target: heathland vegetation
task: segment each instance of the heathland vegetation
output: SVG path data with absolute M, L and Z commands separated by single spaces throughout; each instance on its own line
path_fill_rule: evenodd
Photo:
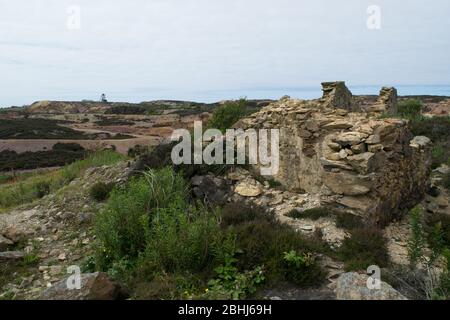
M 87 168 L 107 165 L 111 165 L 121 160 L 125 159 L 125 157 L 112 151 L 99 151 L 88 155 L 85 159 L 77 161 L 57 170 L 48 171 L 33 173 L 34 172 L 14 174 L 10 173 L 0 175 L 0 210 L 31 202 L 57 190 L 68 184 L 74 179 L 82 175 Z

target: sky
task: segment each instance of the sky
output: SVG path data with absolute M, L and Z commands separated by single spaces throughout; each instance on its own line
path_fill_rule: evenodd
M 136 102 L 157 99 L 178 99 L 200 101 L 212 101 L 246 96 L 253 98 L 273 98 L 292 93 L 307 96 L 320 91 L 320 81 L 345 80 L 350 87 L 360 91 L 371 86 L 392 85 L 409 87 L 435 85 L 450 91 L 450 0 L 420 0 L 140 0 L 0 0 L 0 106 L 23 105 L 39 100 L 97 100 L 103 92 L 110 101 L 125 101 Z

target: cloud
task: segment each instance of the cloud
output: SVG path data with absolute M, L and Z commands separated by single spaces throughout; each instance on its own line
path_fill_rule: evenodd
M 216 98 L 234 91 L 240 94 L 255 88 L 269 88 L 267 93 L 295 88 L 318 86 L 322 80 L 344 79 L 353 84 L 449 84 L 450 22 L 448 15 L 450 4 L 447 0 L 424 1 L 376 0 L 381 9 L 381 30 L 370 30 L 366 28 L 367 8 L 374 1 L 362 0 L 348 0 L 344 3 L 331 0 L 131 0 L 127 1 L 113 0 L 18 0 L 12 1 L 0 0 L 0 62 L 2 95 L 0 105 L 23 104 L 40 99 L 82 99 L 97 98 L 98 93 L 105 92 L 116 99 L 137 101 L 158 98 L 190 97 L 199 100 Z M 77 4 L 81 11 L 81 30 L 67 30 L 68 13 L 67 7 Z M 264 97 L 264 90 L 254 90 L 247 95 L 258 94 Z

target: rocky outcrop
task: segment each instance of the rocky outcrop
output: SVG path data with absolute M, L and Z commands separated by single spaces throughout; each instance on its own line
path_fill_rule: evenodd
M 81 285 L 80 289 L 68 289 L 67 280 L 63 280 L 55 284 L 43 292 L 40 298 L 42 300 L 116 300 L 121 298 L 122 294 L 120 286 L 111 281 L 106 274 L 97 272 L 98 273 L 84 274 L 81 275 Z
M 405 120 L 373 117 L 364 112 L 353 112 L 345 109 L 350 105 L 349 100 L 344 98 L 331 102 L 338 91 L 346 91 L 342 88 L 343 82 L 336 85 L 326 84 L 325 88 L 334 88 L 330 92 L 326 91 L 325 99 L 308 101 L 287 99 L 276 102 L 245 119 L 241 120 L 237 126 L 245 129 L 249 128 L 280 129 L 280 166 L 278 174 L 273 177 L 291 191 L 302 191 L 321 195 L 324 201 L 347 209 L 373 223 L 385 225 L 401 214 L 402 210 L 416 204 L 424 195 L 428 187 L 428 179 L 431 161 L 431 143 L 427 137 L 414 137 Z
M 339 276 L 336 285 L 336 295 L 338 300 L 407 300 L 405 297 L 385 282 L 381 281 L 379 289 L 369 289 L 367 285 L 368 276 L 366 275 L 351 272 L 349 273 L 345 273 Z

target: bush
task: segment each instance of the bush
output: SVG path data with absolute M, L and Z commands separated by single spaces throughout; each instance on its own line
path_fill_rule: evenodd
M 164 169 L 155 171 L 149 171 L 145 176 L 132 180 L 125 188 L 113 190 L 107 203 L 106 207 L 97 217 L 95 223 L 97 236 L 101 243 L 103 250 L 101 257 L 106 267 L 109 262 L 122 260 L 124 258 L 137 258 L 138 254 L 146 249 L 146 242 L 150 229 L 151 215 L 155 214 L 157 208 L 162 208 L 169 207 L 172 203 L 179 204 L 186 195 L 186 186 L 184 180 L 169 169 Z M 185 208 L 178 208 L 184 211 Z
M 285 252 L 283 257 L 285 264 L 285 275 L 286 279 L 297 285 L 304 286 L 312 286 L 317 283 L 315 279 L 323 279 L 325 275 L 324 271 L 317 265 L 313 256 L 311 252 L 303 252 L 299 253 L 294 250 L 289 251 L 291 252 Z
M 399 116 L 404 117 L 402 118 L 413 119 L 419 117 L 421 114 L 422 107 L 422 103 L 420 100 L 416 99 L 409 99 L 404 101 L 400 101 L 398 104 L 398 112 Z
M 42 198 L 50 193 L 50 182 L 48 181 L 42 181 L 36 184 L 36 197 L 38 198 Z
M 256 292 L 257 286 L 261 284 L 265 279 L 263 270 L 260 266 L 250 271 L 240 272 L 236 266 L 237 259 L 231 256 L 228 256 L 224 265 L 215 268 L 216 278 L 208 282 L 208 288 L 202 298 L 211 299 L 231 299 L 235 300 L 244 299 Z
M 433 141 L 434 145 L 432 156 L 432 167 L 435 168 L 439 167 L 441 164 L 450 161 L 450 117 L 436 117 L 428 118 L 422 117 L 416 118 L 410 121 L 410 127 L 414 135 L 418 136 L 419 135 L 428 137 Z
M 438 284 L 434 291 L 434 298 L 437 299 L 447 300 L 450 299 L 450 251 L 448 248 L 444 250 L 443 254 L 446 260 L 446 267 L 441 276 Z
M 200 272 L 210 267 L 220 260 L 222 247 L 225 240 L 221 233 L 217 216 L 201 207 L 187 207 L 186 203 L 182 201 L 178 201 L 165 208 L 158 209 L 153 217 L 147 239 L 146 249 L 141 258 L 140 265 L 141 271 L 146 268 L 151 271 L 157 270 L 170 273 L 183 272 Z
M 270 222 L 275 222 L 275 218 L 273 214 L 268 213 L 259 206 L 253 206 L 249 205 L 242 201 L 227 203 L 222 209 L 221 216 L 221 222 L 222 226 L 226 227 L 234 225 L 238 225 L 249 221 L 260 220 L 264 220 Z
M 239 119 L 246 115 L 246 106 L 247 102 L 245 99 L 241 99 L 237 101 L 230 101 L 225 103 L 225 104 L 214 111 L 212 117 L 208 123 L 208 127 L 221 130 L 223 133 L 227 129 L 231 128 Z
M 90 190 L 90 194 L 91 198 L 95 200 L 100 202 L 106 200 L 109 196 L 115 185 L 114 183 L 108 183 L 98 182 L 92 186 Z
M 241 270 L 251 270 L 257 266 L 263 266 L 265 272 L 265 276 L 269 284 L 279 281 L 286 280 L 288 276 L 284 258 L 284 253 L 293 250 L 300 253 L 313 252 L 327 252 L 327 248 L 320 241 L 313 239 L 307 239 L 290 227 L 279 222 L 271 215 L 256 207 L 249 207 L 242 203 L 237 204 L 224 210 L 225 214 L 222 223 L 226 227 L 228 224 L 228 229 L 236 235 L 236 248 L 241 252 L 238 257 L 237 267 Z M 324 275 L 320 271 L 320 267 L 314 263 L 303 271 L 303 275 L 301 279 L 297 284 L 300 286 L 306 287 L 321 283 L 324 279 Z
M 318 208 L 307 209 L 303 211 L 299 211 L 295 209 L 290 211 L 286 216 L 296 219 L 306 219 L 317 220 L 324 217 L 335 216 L 336 218 L 336 227 L 350 230 L 363 227 L 362 219 L 355 215 L 348 212 L 338 210 L 333 208 L 321 207 L 316 207 Z
M 4 184 L 12 181 L 15 178 L 12 175 L 0 174 L 0 184 Z
M 434 213 L 436 214 L 431 214 L 427 216 L 426 221 L 426 229 L 428 236 L 428 242 L 433 243 L 433 239 L 429 237 L 433 235 L 436 225 L 439 225 L 440 232 L 442 233 L 442 240 L 445 247 L 450 247 L 450 215 L 443 213 Z
M 380 230 L 373 228 L 361 228 L 352 230 L 350 237 L 345 238 L 339 250 L 339 255 L 345 263 L 345 268 L 349 271 L 366 270 L 371 265 L 376 265 L 380 267 L 385 267 L 389 261 L 389 257 L 386 244 L 386 240 L 383 236 Z
M 336 212 L 332 209 L 324 207 L 319 207 L 317 208 L 307 209 L 303 211 L 299 211 L 295 209 L 291 211 L 287 214 L 287 216 L 295 219 L 306 219 L 317 220 L 323 217 L 327 217 L 335 213 Z
M 408 242 L 408 252 L 410 260 L 411 266 L 415 267 L 420 258 L 422 258 L 425 245 L 425 237 L 422 225 L 422 210 L 419 205 L 410 211 L 410 222 L 412 233 L 410 238 Z

